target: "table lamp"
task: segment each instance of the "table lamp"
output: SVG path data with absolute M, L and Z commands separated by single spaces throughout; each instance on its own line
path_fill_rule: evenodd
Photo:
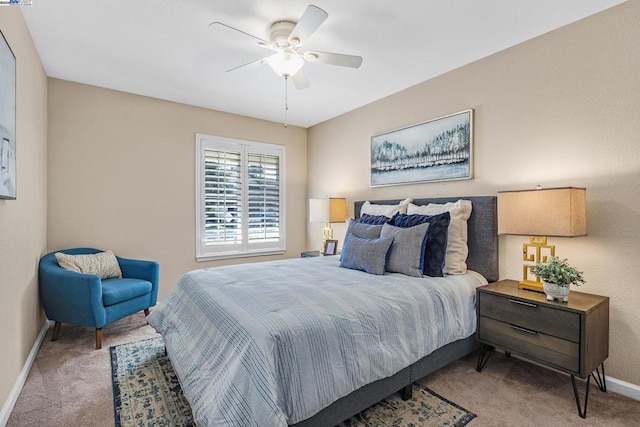
M 519 284 L 519 288 L 543 292 L 542 285 L 539 277 L 535 276 L 535 280 L 530 280 L 533 275 L 530 271 L 535 263 L 546 262 L 549 256 L 555 256 L 555 246 L 547 244 L 547 236 L 569 237 L 586 236 L 586 188 L 566 187 L 558 188 L 497 192 L 498 219 L 498 234 L 513 235 L 530 235 L 530 242 L 523 244 L 523 279 Z
M 330 223 L 345 222 L 346 216 L 346 198 L 333 198 L 329 197 L 327 198 L 309 199 L 309 222 L 320 222 L 325 224 L 323 230 L 323 249 L 327 239 L 328 240 L 333 239 L 333 231 Z

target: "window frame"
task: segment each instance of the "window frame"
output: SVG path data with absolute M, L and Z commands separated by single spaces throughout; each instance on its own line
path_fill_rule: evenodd
M 282 145 L 198 133 L 195 138 L 196 146 L 195 184 L 196 234 L 196 261 L 200 262 L 225 259 L 284 254 L 286 250 L 286 147 Z M 241 239 L 240 243 L 205 244 L 204 240 L 206 227 L 205 202 L 205 154 L 206 150 L 233 151 L 239 151 L 241 155 Z M 257 242 L 251 243 L 248 238 L 249 232 L 249 201 L 248 174 L 249 154 L 262 154 L 279 156 L 279 195 L 278 230 L 279 238 L 273 242 Z

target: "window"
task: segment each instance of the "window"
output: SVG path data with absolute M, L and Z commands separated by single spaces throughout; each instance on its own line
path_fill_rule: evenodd
M 196 235 L 196 259 L 200 261 L 236 257 L 284 253 L 286 248 L 285 239 L 285 146 L 254 142 L 222 137 L 196 134 L 196 214 L 197 218 Z

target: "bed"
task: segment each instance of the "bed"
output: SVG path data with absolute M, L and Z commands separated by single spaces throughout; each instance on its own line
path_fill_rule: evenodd
M 192 407 L 196 422 L 204 425 L 333 426 L 399 390 L 407 394 L 413 382 L 475 350 L 475 287 L 498 278 L 495 197 L 463 197 L 473 203 L 473 210 L 468 220 L 468 274 L 427 280 L 395 273 L 378 276 L 339 267 L 339 257 L 324 257 L 288 260 L 197 270 L 185 275 L 149 318 L 149 322 L 163 335 L 168 353 L 186 396 Z M 457 198 L 415 199 L 414 205 L 454 202 Z M 374 201 L 382 205 L 399 204 L 398 200 Z M 355 202 L 355 215 L 359 218 L 362 202 Z M 464 307 L 454 313 L 449 306 Z

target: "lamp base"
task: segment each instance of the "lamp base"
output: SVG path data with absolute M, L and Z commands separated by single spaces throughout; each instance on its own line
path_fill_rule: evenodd
M 546 262 L 549 256 L 541 254 L 543 249 L 551 256 L 555 255 L 555 245 L 547 245 L 547 236 L 531 236 L 529 243 L 523 243 L 523 259 L 525 262 L 523 266 L 523 280 L 519 282 L 518 288 L 538 292 L 544 293 L 543 284 L 536 275 L 536 280 L 531 280 L 530 270 L 534 267 L 535 263 Z M 533 253 L 529 250 L 532 249 Z
M 329 222 L 327 222 L 324 227 L 323 230 L 323 241 L 333 239 L 333 231 Z
M 519 282 L 518 288 L 537 292 L 544 293 L 543 286 L 542 282 L 538 282 L 530 280 L 523 280 Z
M 331 223 L 327 222 L 324 227 L 323 230 L 323 235 L 321 253 L 323 253 L 324 249 L 326 246 L 326 241 L 328 240 L 332 240 L 333 238 L 333 231 L 331 227 Z

